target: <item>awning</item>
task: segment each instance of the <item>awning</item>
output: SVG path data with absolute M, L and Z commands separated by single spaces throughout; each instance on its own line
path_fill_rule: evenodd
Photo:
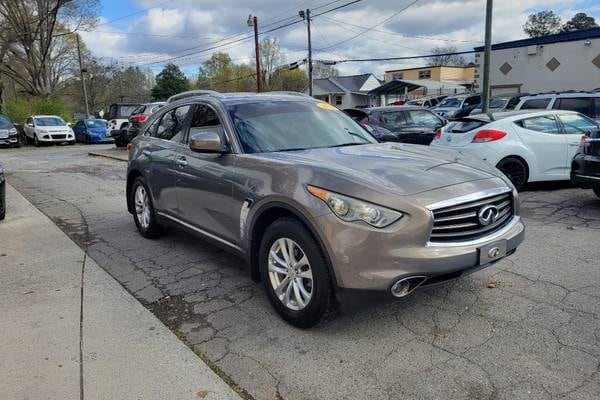
M 460 84 L 445 81 L 423 80 L 404 80 L 394 79 L 370 91 L 369 94 L 374 95 L 402 94 L 421 88 L 426 88 L 428 92 L 445 93 L 462 93 L 466 91 L 466 87 Z

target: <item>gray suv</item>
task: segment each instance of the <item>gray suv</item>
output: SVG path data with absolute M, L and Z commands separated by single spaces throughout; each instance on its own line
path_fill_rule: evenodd
M 159 236 L 167 225 L 176 225 L 241 256 L 248 263 L 251 278 L 262 282 L 272 306 L 287 322 L 306 329 L 333 315 L 338 307 L 351 308 L 373 297 L 398 298 L 408 295 L 416 288 L 448 281 L 489 265 L 514 252 L 524 236 L 516 192 L 501 172 L 481 160 L 452 151 L 397 143 L 378 143 L 367 131 L 345 114 L 329 104 L 299 94 L 227 94 L 207 93 L 182 98 L 166 105 L 151 117 L 130 148 L 127 178 L 127 206 L 140 233 L 149 239 Z

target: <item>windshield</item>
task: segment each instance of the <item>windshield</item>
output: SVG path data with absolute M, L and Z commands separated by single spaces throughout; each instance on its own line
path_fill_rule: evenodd
M 66 122 L 61 118 L 59 117 L 36 117 L 38 118 L 34 118 L 35 124 L 37 126 L 66 126 Z
M 406 103 L 408 105 L 421 105 L 423 104 L 423 100 L 411 100 Z
M 343 146 L 377 142 L 367 131 L 345 114 L 327 103 L 318 103 L 303 101 L 262 101 L 253 103 L 234 104 L 227 107 L 231 116 L 244 151 L 250 153 L 299 150 L 315 148 Z
M 0 129 L 12 129 L 13 127 L 13 126 L 9 119 L 5 117 L 0 115 Z
M 441 101 L 438 107 L 454 107 L 458 108 L 462 105 L 461 104 L 464 99 L 462 98 L 445 98 L 445 99 Z
M 489 108 L 504 108 L 509 99 L 510 98 L 492 98 L 490 99 Z
M 86 127 L 91 128 L 107 128 L 107 122 L 106 120 L 96 119 L 89 119 L 91 120 L 86 120 L 85 123 Z

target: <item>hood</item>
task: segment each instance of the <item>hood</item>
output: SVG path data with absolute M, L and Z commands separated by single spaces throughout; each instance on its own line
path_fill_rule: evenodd
M 452 150 L 436 149 L 427 146 L 396 143 L 380 143 L 374 144 L 332 148 L 323 148 L 286 152 L 264 153 L 260 156 L 286 162 L 300 168 L 304 167 L 309 168 L 316 182 L 308 182 L 327 189 L 358 197 L 367 189 L 385 194 L 408 195 L 466 182 L 497 177 L 497 171 L 484 161 L 460 154 Z
M 40 130 L 44 130 L 49 132 L 50 133 L 66 133 L 70 132 L 70 127 L 66 126 L 37 126 L 36 128 Z
M 104 134 L 107 132 L 107 128 L 87 128 L 87 130 L 89 133 L 98 134 L 96 135 Z

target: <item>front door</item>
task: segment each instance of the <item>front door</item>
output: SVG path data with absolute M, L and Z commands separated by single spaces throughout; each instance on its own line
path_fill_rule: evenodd
M 588 118 L 578 114 L 560 114 L 559 116 L 567 142 L 566 155 L 567 159 L 570 163 L 578 149 L 582 136 L 591 131 L 597 130 L 598 126 L 595 122 Z M 570 165 L 569 170 L 570 172 Z
M 199 153 L 192 151 L 187 144 L 178 155 L 177 184 L 177 194 L 179 207 L 178 216 L 185 222 L 217 240 L 230 244 L 239 245 L 239 219 L 241 204 L 232 198 L 233 184 L 235 178 L 234 161 L 236 156 L 232 154 Z M 191 118 L 188 139 L 196 133 L 207 131 L 217 132 L 225 143 L 226 138 L 219 114 L 210 106 L 206 104 L 197 104 Z

